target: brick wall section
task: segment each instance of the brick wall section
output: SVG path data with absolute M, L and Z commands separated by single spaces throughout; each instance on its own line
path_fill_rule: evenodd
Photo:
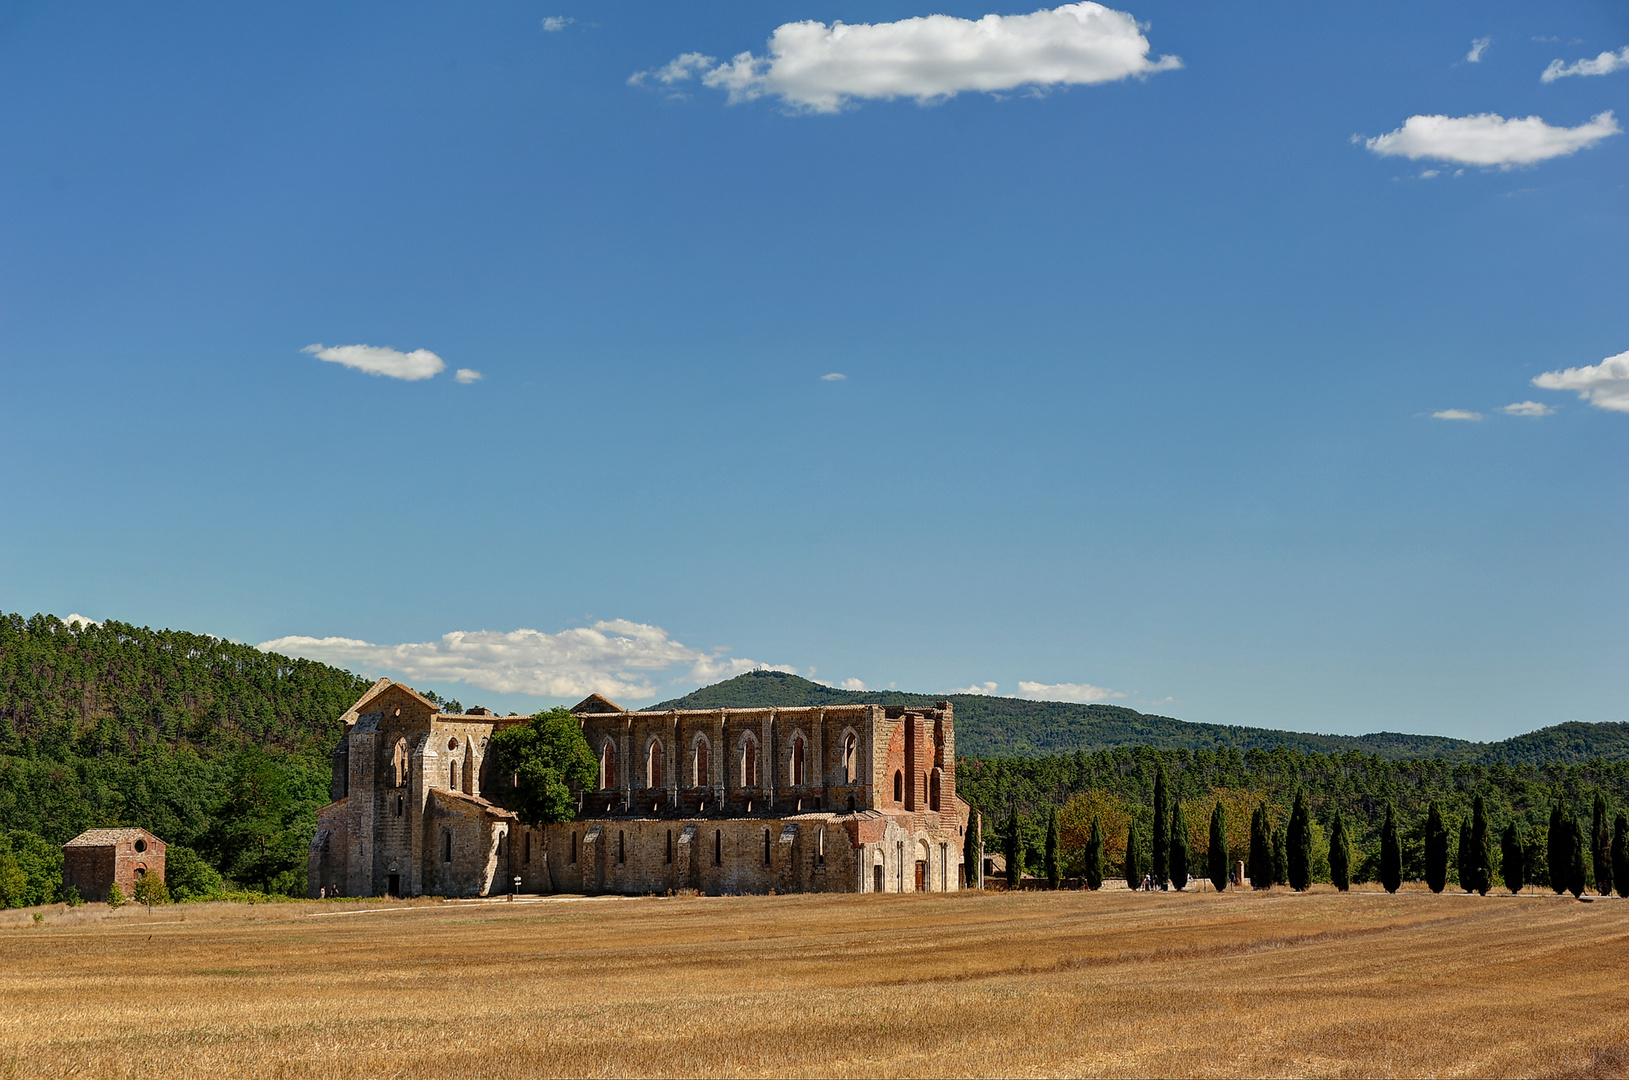
M 132 896 L 137 880 L 146 873 L 164 877 L 166 843 L 144 829 L 137 828 L 90 829 L 64 844 L 64 886 L 73 886 L 86 901 L 105 902 L 115 881 L 127 899 Z

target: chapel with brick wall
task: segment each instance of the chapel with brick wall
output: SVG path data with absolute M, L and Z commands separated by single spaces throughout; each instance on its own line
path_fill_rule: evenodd
M 704 893 L 955 891 L 978 869 L 962 867 L 962 848 L 970 808 L 956 795 L 953 708 L 948 701 L 927 709 L 876 705 L 631 712 L 595 694 L 571 709 L 599 766 L 595 785 L 578 792 L 579 812 L 570 822 L 529 827 L 507 805 L 517 802 L 513 776 L 488 765 L 487 748 L 493 733 L 529 717 L 497 717 L 482 709 L 451 715 L 403 684 L 381 678 L 342 718 L 345 732 L 334 754 L 332 802 L 320 811 L 308 863 L 310 896 L 492 895 L 517 891 L 645 894 L 692 889 Z

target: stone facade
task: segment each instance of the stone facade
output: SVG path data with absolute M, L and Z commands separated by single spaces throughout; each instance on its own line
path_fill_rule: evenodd
M 104 828 L 84 831 L 64 845 L 63 887 L 74 887 L 83 899 L 93 902 L 105 902 L 115 881 L 126 899 L 132 897 L 137 881 L 146 874 L 156 874 L 162 879 L 165 873 L 166 843 L 142 828 Z
M 310 895 L 488 895 L 519 887 L 521 892 L 652 893 L 690 889 L 710 894 L 816 891 L 948 891 L 963 887 L 962 840 L 969 809 L 956 795 L 952 706 L 910 710 L 880 705 L 630 712 L 595 694 L 572 709 L 600 766 L 596 785 L 580 793 L 577 821 L 529 828 L 504 806 L 514 793 L 511 777 L 487 769 L 486 749 L 493 731 L 528 718 L 444 713 L 406 686 L 382 679 L 344 715 L 345 734 L 334 756 L 333 802 L 321 811 L 308 862 Z

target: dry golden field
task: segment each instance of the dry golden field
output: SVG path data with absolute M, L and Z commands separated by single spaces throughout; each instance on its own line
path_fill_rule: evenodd
M 1325 887 L 1305 895 L 1076 893 L 441 902 L 316 903 L 49 912 L 42 925 L 11 911 L 0 928 L 0 1076 L 517 1077 L 536 1075 L 892 1076 L 897 1075 L 1623 1075 L 1629 1068 L 1629 901 L 1334 892 Z

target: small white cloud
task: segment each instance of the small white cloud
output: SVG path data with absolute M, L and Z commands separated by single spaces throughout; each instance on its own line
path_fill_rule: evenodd
M 1546 389 L 1575 391 L 1583 399 L 1595 407 L 1610 411 L 1629 412 L 1629 351 L 1604 359 L 1600 364 L 1543 373 L 1532 380 L 1533 385 Z
M 830 382 L 837 381 L 844 381 L 848 378 L 844 373 L 833 372 L 820 376 L 821 380 Z
M 1479 63 L 1483 55 L 1490 44 L 1492 38 L 1484 36 L 1473 40 L 1471 48 L 1464 60 L 1470 63 Z
M 1568 65 L 1559 59 L 1553 60 L 1541 75 L 1541 81 L 1547 83 L 1569 76 L 1587 76 L 1604 75 L 1629 67 L 1629 45 L 1614 53 L 1609 51 L 1603 52 L 1593 59 L 1578 60 Z
M 1588 123 L 1573 128 L 1550 126 L 1537 116 L 1510 120 L 1491 113 L 1456 118 L 1441 115 L 1411 116 L 1399 130 L 1364 140 L 1359 136 L 1353 137 L 1377 155 L 1436 160 L 1505 168 L 1533 163 L 1575 153 L 1622 131 L 1610 110 L 1594 116 Z
M 690 80 L 716 63 L 716 58 L 697 52 L 689 52 L 681 55 L 660 68 L 634 73 L 627 81 L 629 85 L 643 85 L 648 78 L 669 86 Z
M 455 381 L 461 384 L 467 385 L 485 378 L 480 372 L 473 369 L 465 368 L 459 368 L 455 373 Z
M 542 29 L 546 32 L 554 33 L 562 31 L 568 26 L 575 22 L 575 18 L 562 16 L 550 16 L 542 19 Z
M 961 688 L 953 688 L 945 692 L 951 694 L 982 695 L 994 695 L 999 685 L 991 680 L 983 683 Z
M 81 625 L 96 626 L 98 627 L 102 625 L 102 621 L 89 618 L 74 612 L 60 620 L 65 624 L 70 626 Z
M 1433 169 L 1423 170 L 1419 175 L 1421 179 L 1429 179 L 1437 177 L 1440 173 L 1439 170 Z
M 1483 414 L 1472 411 L 1457 409 L 1447 409 L 1431 413 L 1432 418 L 1454 421 L 1479 421 L 1483 419 Z
M 658 696 L 658 682 L 709 683 L 754 670 L 796 671 L 788 666 L 766 666 L 751 660 L 727 657 L 727 649 L 697 650 L 673 640 L 663 628 L 624 620 L 609 620 L 551 635 L 526 628 L 510 632 L 450 632 L 436 641 L 384 646 L 353 638 L 291 636 L 261 643 L 259 649 L 357 668 L 368 674 L 392 672 L 410 679 L 431 682 L 462 682 L 489 691 L 553 697 L 578 697 L 597 692 L 617 700 L 644 701 Z
M 1129 696 L 1124 693 L 1088 684 L 1074 684 L 1070 683 L 1048 684 L 1020 680 L 1019 684 L 1020 696 L 1031 700 L 1062 701 L 1078 703 L 1099 702 Z
M 1509 415 L 1539 417 L 1553 414 L 1555 410 L 1549 405 L 1529 400 L 1504 406 L 1501 411 Z
M 864 691 L 868 689 L 867 685 L 861 679 L 852 677 L 842 680 L 838 685 L 840 689 L 851 691 Z
M 331 347 L 315 344 L 300 350 L 324 361 L 337 363 L 371 374 L 413 381 L 431 378 L 446 368 L 445 362 L 437 355 L 427 350 L 421 349 L 406 353 L 391 348 L 356 345 Z
M 1085 1 L 1025 15 L 989 15 L 973 20 L 937 14 L 878 24 L 807 21 L 783 24 L 772 32 L 764 57 L 743 51 L 723 65 L 698 53 L 687 53 L 659 71 L 639 73 L 628 81 L 637 84 L 650 75 L 665 82 L 700 74 L 703 85 L 727 91 L 731 104 L 774 95 L 798 111 L 834 113 L 853 100 L 908 97 L 923 105 L 967 92 L 995 93 L 1016 88 L 1101 83 L 1182 67 L 1179 57 L 1149 58 L 1149 43 L 1133 15 Z

